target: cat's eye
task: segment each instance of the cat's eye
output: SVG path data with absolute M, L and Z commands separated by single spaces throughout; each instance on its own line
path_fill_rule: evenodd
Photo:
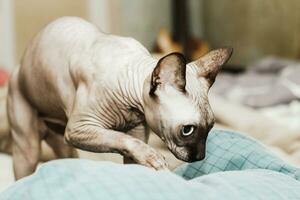
M 182 136 L 186 137 L 192 135 L 196 127 L 193 125 L 186 125 L 182 126 L 181 132 Z

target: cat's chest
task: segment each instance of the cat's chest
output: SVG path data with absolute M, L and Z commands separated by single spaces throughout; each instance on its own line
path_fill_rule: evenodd
M 122 119 L 115 125 L 114 129 L 119 131 L 126 132 L 141 124 L 145 122 L 145 118 L 143 113 L 134 108 L 127 108 L 129 109 L 124 110 L 126 109 L 120 111 L 120 116 Z

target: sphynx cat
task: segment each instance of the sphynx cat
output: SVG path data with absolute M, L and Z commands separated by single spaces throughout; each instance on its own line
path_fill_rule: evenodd
M 232 48 L 223 48 L 212 51 L 197 60 L 187 64 L 184 56 L 179 53 L 171 53 L 158 60 L 152 57 L 148 51 L 138 42 L 132 38 L 122 37 L 102 33 L 95 26 L 84 20 L 76 17 L 63 17 L 49 24 L 34 37 L 28 46 L 24 54 L 19 68 L 14 71 L 9 84 L 9 90 L 7 102 L 8 115 L 13 141 L 13 159 L 15 178 L 19 179 L 33 173 L 38 163 L 41 149 L 41 141 L 45 140 L 53 150 L 58 158 L 75 157 L 74 147 L 91 152 L 115 152 L 123 155 L 125 163 L 135 162 L 158 170 L 167 168 L 167 164 L 163 156 L 147 144 L 150 129 L 162 139 L 170 151 L 179 159 L 189 162 L 200 160 L 205 157 L 205 145 L 207 136 L 214 123 L 214 117 L 208 101 L 208 92 L 220 68 L 231 57 Z

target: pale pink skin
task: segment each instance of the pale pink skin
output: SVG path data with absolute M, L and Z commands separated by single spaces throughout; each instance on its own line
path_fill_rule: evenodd
M 162 64 L 159 75 L 161 83 L 155 92 L 160 101 L 155 101 L 149 94 L 152 73 L 157 64 L 158 60 L 154 59 L 144 47 L 134 39 L 104 34 L 91 24 L 79 18 L 71 17 L 64 17 L 49 24 L 30 42 L 24 54 L 20 67 L 15 70 L 10 80 L 8 97 L 7 101 L 8 115 L 13 141 L 13 157 L 15 177 L 18 179 L 31 174 L 35 169 L 39 160 L 41 141 L 45 140 L 52 148 L 58 158 L 77 157 L 73 147 L 95 152 L 116 152 L 124 155 L 126 162 L 135 162 L 156 169 L 167 169 L 167 164 L 163 156 L 147 144 L 149 133 L 149 127 L 165 142 L 174 155 L 183 160 L 188 160 L 190 146 L 178 146 L 174 139 L 174 131 L 185 124 L 195 123 L 204 130 L 205 138 L 214 120 L 212 112 L 208 103 L 207 93 L 218 71 L 230 56 L 232 50 L 223 48 L 211 52 L 198 60 L 187 65 L 186 72 L 186 95 L 177 91 L 174 79 L 179 78 L 174 74 L 165 75 L 168 70 L 173 70 L 172 55 L 165 58 L 168 64 Z M 205 140 L 201 139 L 204 144 L 198 156 L 203 157 L 205 144 Z

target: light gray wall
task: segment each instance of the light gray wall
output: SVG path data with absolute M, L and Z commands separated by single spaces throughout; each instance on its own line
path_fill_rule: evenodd
M 204 37 L 204 18 L 203 5 L 204 1 L 202 0 L 189 0 L 189 6 L 190 14 L 189 12 L 190 23 L 190 27 L 192 35 L 200 39 Z
M 150 50 L 151 50 L 155 42 L 156 37 L 160 29 L 164 27 L 171 31 L 171 0 L 118 0 L 120 9 L 120 26 L 119 30 L 120 34 L 133 37 L 138 40 Z M 203 36 L 202 19 L 203 14 L 201 8 L 203 0 L 190 0 L 189 2 L 190 14 L 189 12 L 190 22 L 190 30 L 193 35 L 199 37 Z
M 0 67 L 4 67 L 8 70 L 11 70 L 15 65 L 15 36 L 14 32 L 15 28 L 13 23 L 14 19 L 12 4 L 13 3 L 9 0 L 0 0 Z
M 162 27 L 166 28 L 170 28 L 171 17 L 170 8 L 170 1 L 168 0 L 119 0 L 121 10 L 120 15 L 121 22 L 119 28 L 120 34 L 127 36 L 133 37 L 142 43 L 150 50 L 153 46 L 158 32 Z

